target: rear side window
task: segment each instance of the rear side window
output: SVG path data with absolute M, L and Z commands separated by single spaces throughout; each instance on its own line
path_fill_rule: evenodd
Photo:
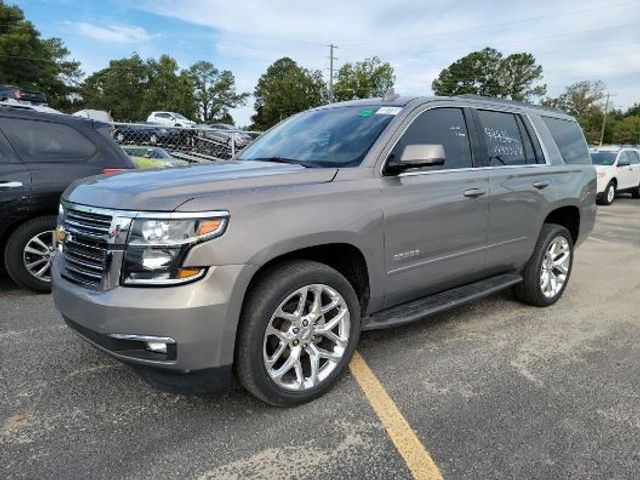
M 443 168 L 448 169 L 472 168 L 472 158 L 467 127 L 462 110 L 455 108 L 439 108 L 423 112 L 414 120 L 395 146 L 391 155 L 399 160 L 406 145 L 425 144 L 439 144 L 443 146 L 445 154 L 445 164 Z
M 5 119 L 0 119 L 0 126 L 22 160 L 29 163 L 42 162 L 82 161 L 91 157 L 96 151 L 95 145 L 81 133 L 72 127 L 64 124 L 41 121 L 18 119 Z
M 583 134 L 578 124 L 572 121 L 548 117 L 542 117 L 552 136 L 566 164 L 583 164 L 592 163 L 590 154 Z
M 523 165 L 536 163 L 535 153 L 528 135 L 521 121 L 516 115 L 510 113 L 481 110 L 477 110 L 477 117 L 480 124 L 480 133 L 486 149 L 486 158 L 485 162 L 488 166 Z

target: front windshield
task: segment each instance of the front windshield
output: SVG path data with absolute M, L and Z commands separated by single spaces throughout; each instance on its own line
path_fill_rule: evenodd
M 602 165 L 609 166 L 614 164 L 618 152 L 606 151 L 596 151 L 591 153 L 592 163 L 596 165 Z
M 333 107 L 310 111 L 299 114 L 285 121 L 257 140 L 240 155 L 239 160 L 287 161 L 310 167 L 350 167 L 359 165 L 375 141 L 399 109 L 394 107 L 366 106 L 349 106 L 345 107 Z
M 187 120 L 187 118 L 182 115 L 178 113 L 174 113 L 175 118 L 183 120 Z

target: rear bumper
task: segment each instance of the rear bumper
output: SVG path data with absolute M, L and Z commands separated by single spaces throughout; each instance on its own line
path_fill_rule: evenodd
M 163 288 L 131 288 L 119 287 L 106 291 L 91 290 L 71 282 L 60 276 L 57 260 L 52 270 L 53 292 L 55 304 L 69 326 L 84 339 L 100 350 L 126 363 L 181 373 L 229 367 L 233 362 L 236 331 L 243 298 L 250 279 L 257 267 L 243 265 L 218 267 L 212 267 L 203 279 L 188 285 Z M 171 340 L 166 354 L 147 351 L 142 341 L 122 340 L 127 335 L 158 337 Z

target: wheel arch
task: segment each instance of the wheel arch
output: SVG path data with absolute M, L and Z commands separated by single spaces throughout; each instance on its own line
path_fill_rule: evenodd
M 549 212 L 545 218 L 543 224 L 555 224 L 560 225 L 568 229 L 572 236 L 574 244 L 577 243 L 580 233 L 580 208 L 574 205 L 564 205 L 556 208 Z
M 367 263 L 366 258 L 361 249 L 351 243 L 336 242 L 332 243 L 314 245 L 280 253 L 263 263 L 250 280 L 245 292 L 244 299 L 252 288 L 263 276 L 283 262 L 294 260 L 310 260 L 319 262 L 335 269 L 347 279 L 354 289 L 359 299 L 362 315 L 366 314 L 371 294 L 371 271 Z

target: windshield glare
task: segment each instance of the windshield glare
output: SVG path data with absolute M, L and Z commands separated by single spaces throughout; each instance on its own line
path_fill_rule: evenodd
M 257 160 L 282 159 L 297 161 L 306 166 L 315 167 L 350 167 L 359 165 L 374 142 L 392 119 L 393 115 L 376 113 L 381 106 L 350 106 L 348 107 L 332 107 L 302 113 L 285 121 L 257 140 L 240 155 L 239 160 Z
M 605 151 L 599 151 L 595 152 L 591 152 L 592 163 L 596 165 L 613 165 L 617 156 L 617 152 Z

